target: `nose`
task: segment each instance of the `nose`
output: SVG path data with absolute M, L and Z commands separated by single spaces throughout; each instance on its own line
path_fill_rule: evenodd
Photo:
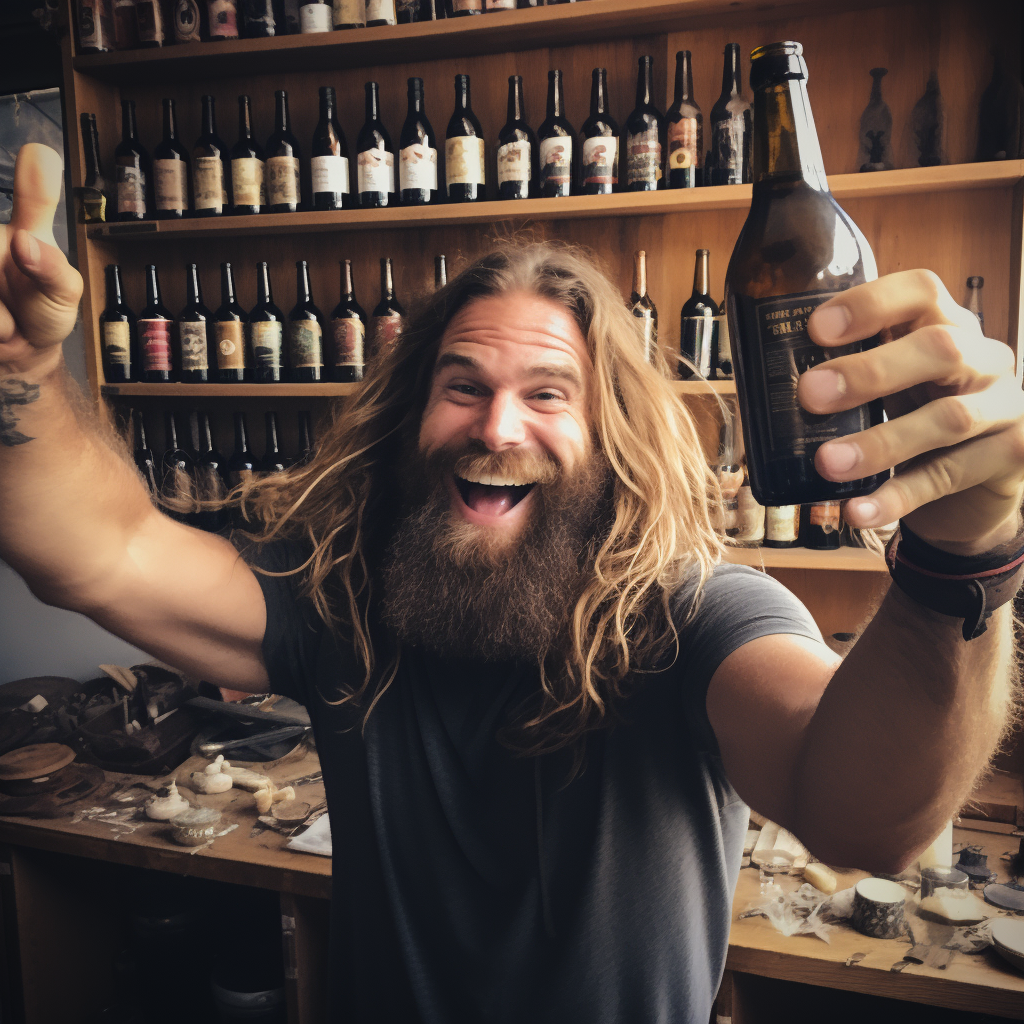
M 474 439 L 483 442 L 491 451 L 499 451 L 514 447 L 524 442 L 526 438 L 526 430 L 521 410 L 515 396 L 509 393 L 495 392 L 488 401 L 481 406 L 479 415 L 471 430 L 470 436 Z

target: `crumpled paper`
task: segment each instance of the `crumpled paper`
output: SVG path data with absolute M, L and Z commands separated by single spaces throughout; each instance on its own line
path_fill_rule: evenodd
M 766 896 L 749 904 L 739 915 L 740 919 L 756 916 L 765 916 L 777 931 L 786 936 L 805 934 L 815 935 L 828 944 L 834 925 L 828 922 L 830 904 L 836 897 L 827 897 L 807 882 L 793 892 Z

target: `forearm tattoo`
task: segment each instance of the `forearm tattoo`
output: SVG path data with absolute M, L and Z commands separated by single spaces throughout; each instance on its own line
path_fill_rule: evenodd
M 38 400 L 40 396 L 40 385 L 29 383 L 23 380 L 10 378 L 5 380 L 0 380 L 0 443 L 8 447 L 12 447 L 24 444 L 34 439 L 17 430 L 18 421 L 17 407 L 28 405 Z

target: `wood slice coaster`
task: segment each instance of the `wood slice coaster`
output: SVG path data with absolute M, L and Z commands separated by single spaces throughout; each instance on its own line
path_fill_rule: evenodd
M 47 787 L 44 791 L 19 795 L 0 794 L 0 815 L 13 815 L 40 818 L 57 818 L 71 813 L 80 802 L 87 800 L 99 802 L 107 798 L 116 788 L 116 783 L 107 780 L 102 770 L 89 765 L 72 764 L 56 772 L 53 778 L 60 783 L 56 788 Z
M 37 778 L 48 775 L 70 764 L 75 758 L 75 751 L 66 745 L 55 743 L 44 743 L 18 748 L 0 756 L 0 780 L 21 780 Z

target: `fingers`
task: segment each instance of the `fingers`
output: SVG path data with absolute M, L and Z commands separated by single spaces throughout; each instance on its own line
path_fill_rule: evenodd
M 843 292 L 817 308 L 809 319 L 808 330 L 813 340 L 822 346 L 835 346 L 873 337 L 884 329 L 902 324 L 951 323 L 970 330 L 972 319 L 977 332 L 977 320 L 953 300 L 938 275 L 926 270 L 911 270 L 894 273 Z
M 11 216 L 12 229 L 23 229 L 50 245 L 56 245 L 52 229 L 54 216 L 60 197 L 63 174 L 63 164 L 60 155 L 50 148 L 39 143 L 29 143 L 22 146 L 17 154 L 13 188 L 13 208 Z
M 47 299 L 61 306 L 76 306 L 82 294 L 83 285 L 81 276 L 69 263 L 61 250 L 55 246 L 39 241 L 36 236 L 25 230 L 17 230 L 11 240 L 11 254 L 18 269 L 35 284 Z

